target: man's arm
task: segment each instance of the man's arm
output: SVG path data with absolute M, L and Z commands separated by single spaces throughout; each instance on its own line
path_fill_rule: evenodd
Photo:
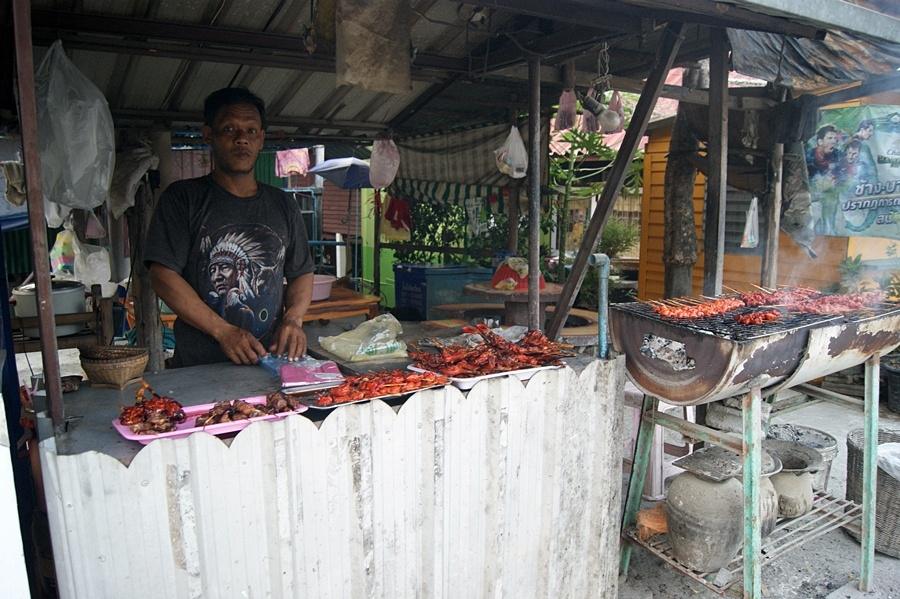
M 150 268 L 150 275 L 152 286 L 157 295 L 185 322 L 214 338 L 220 345 L 226 356 L 235 364 L 255 364 L 266 352 L 264 347 L 250 332 L 230 324 L 218 315 L 200 298 L 196 292 L 179 273 L 158 263 L 151 263 Z
M 284 304 L 285 308 L 281 323 L 269 349 L 277 355 L 285 355 L 292 360 L 297 359 L 305 353 L 307 346 L 306 336 L 302 328 L 303 320 L 311 301 L 313 286 L 314 274 L 310 272 L 297 277 L 290 282 L 286 290 Z

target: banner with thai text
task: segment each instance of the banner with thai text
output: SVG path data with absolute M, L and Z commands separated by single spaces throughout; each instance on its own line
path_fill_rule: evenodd
M 806 143 L 806 160 L 809 174 L 813 215 L 817 234 L 832 236 L 867 236 L 900 239 L 900 106 L 878 105 L 854 107 L 819 111 L 816 134 Z

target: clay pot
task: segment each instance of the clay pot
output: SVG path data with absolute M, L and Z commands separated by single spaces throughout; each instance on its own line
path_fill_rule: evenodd
M 807 447 L 791 441 L 772 439 L 766 439 L 763 445 L 764 449 L 771 454 L 776 456 L 782 461 L 782 468 L 781 472 L 772 476 L 772 482 L 778 494 L 779 515 L 786 518 L 796 518 L 804 515 L 812 509 L 814 501 L 813 482 L 814 478 L 813 474 L 822 468 L 823 462 L 821 454 L 813 448 Z
M 675 557 L 686 566 L 699 572 L 714 572 L 728 564 L 736 555 L 742 544 L 742 517 L 743 495 L 741 482 L 733 477 L 721 482 L 716 482 L 699 477 L 689 472 L 684 472 L 673 479 L 668 490 L 666 503 L 668 515 L 669 538 Z

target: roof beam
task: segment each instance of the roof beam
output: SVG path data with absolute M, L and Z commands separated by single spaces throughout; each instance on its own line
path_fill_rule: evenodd
M 790 17 L 799 18 L 816 23 L 824 27 L 833 28 L 895 43 L 900 43 L 900 18 L 848 1 L 837 1 L 825 2 L 821 0 L 811 2 L 807 0 L 743 0 L 745 5 L 755 5 L 767 11 L 776 11 Z
M 267 118 L 267 125 L 272 126 L 297 127 L 314 127 L 324 129 L 338 129 L 356 131 L 380 131 L 386 129 L 385 125 L 377 123 L 339 120 L 319 119 L 304 117 L 281 117 Z M 181 122 L 203 124 L 203 115 L 199 112 L 178 111 L 143 109 L 123 109 L 111 108 L 114 119 L 124 121 L 159 122 Z
M 189 58 L 196 55 L 206 56 L 198 59 L 232 63 L 239 55 L 245 58 L 244 64 L 255 64 L 253 55 L 270 53 L 269 58 L 276 56 L 292 61 L 290 68 L 333 72 L 335 61 L 333 56 L 321 54 L 309 56 L 302 47 L 299 38 L 295 35 L 128 17 L 43 10 L 33 10 L 35 35 L 46 41 L 56 39 L 62 32 L 125 36 L 138 39 L 121 40 L 94 38 L 95 48 L 81 47 L 109 52 L 115 46 L 120 53 L 128 53 L 127 48 L 132 46 L 142 54 L 159 48 L 158 55 L 179 58 Z M 465 60 L 429 54 L 418 54 L 412 66 L 413 71 L 466 72 Z M 175 43 L 170 45 L 138 41 L 150 39 Z M 194 44 L 204 44 L 212 47 L 197 48 Z M 78 40 L 71 38 L 70 45 Z M 259 66 L 279 66 L 269 64 Z
M 733 28 L 784 34 L 793 37 L 823 39 L 825 34 L 824 30 L 813 26 L 796 23 L 786 19 L 756 12 L 727 3 L 713 0 L 680 0 L 676 3 L 669 0 L 625 0 L 615 3 L 604 0 L 598 2 L 594 0 L 572 0 L 581 4 L 606 5 L 611 11 L 625 3 L 632 9 L 642 9 L 659 19 L 670 20 L 678 20 L 688 23 L 697 23 L 715 27 Z
M 632 33 L 640 33 L 650 28 L 649 21 L 645 23 L 631 16 L 605 10 L 599 10 L 594 7 L 567 0 L 559 0 L 549 3 L 544 0 L 487 0 L 479 3 L 483 5 L 517 13 L 564 23 L 579 25 L 609 31 Z
M 770 98 L 753 95 L 741 95 L 741 90 L 754 89 L 765 89 L 763 88 L 732 88 L 728 101 L 729 110 L 762 110 L 770 108 L 776 105 L 777 101 Z M 705 89 L 695 89 L 681 86 L 669 85 L 664 85 L 660 97 L 674 99 L 688 104 L 709 105 L 709 91 Z M 614 76 L 611 80 L 612 87 L 621 91 L 640 93 L 643 87 L 643 82 L 639 80 Z

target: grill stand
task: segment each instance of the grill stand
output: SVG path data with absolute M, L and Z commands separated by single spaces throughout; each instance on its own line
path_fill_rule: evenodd
M 737 581 L 737 572 L 743 571 L 743 598 L 748 599 L 761 599 L 761 575 L 762 565 L 805 543 L 841 526 L 850 525 L 861 516 L 861 558 L 859 587 L 862 592 L 871 592 L 874 588 L 875 503 L 876 498 L 878 403 L 880 358 L 876 354 L 865 362 L 864 439 L 864 472 L 862 506 L 822 494 L 818 496 L 813 511 L 800 518 L 781 521 L 775 531 L 763 542 L 760 531 L 759 489 L 761 474 L 762 443 L 761 410 L 762 397 L 759 387 L 742 396 L 743 436 L 726 433 L 664 414 L 657 410 L 659 400 L 651 396 L 644 396 L 640 425 L 622 522 L 623 540 L 620 559 L 620 572 L 627 577 L 631 553 L 634 545 L 642 546 L 668 563 L 680 572 L 718 593 L 723 594 Z M 744 499 L 744 541 L 742 553 L 726 568 L 733 577 L 716 577 L 689 570 L 675 559 L 667 542 L 657 538 L 644 542 L 638 541 L 634 529 L 649 462 L 653 436 L 656 424 L 694 439 L 722 446 L 742 455 L 744 477 L 743 481 Z

